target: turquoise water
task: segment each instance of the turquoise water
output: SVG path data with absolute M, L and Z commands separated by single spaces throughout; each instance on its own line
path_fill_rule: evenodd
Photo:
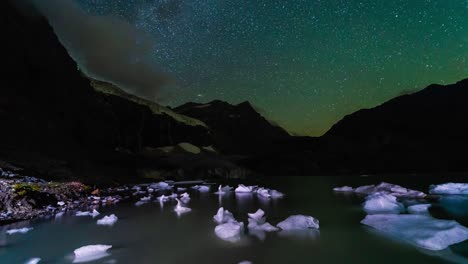
M 382 180 L 427 192 L 428 184 L 442 182 L 452 179 L 408 178 L 401 177 L 386 179 L 371 177 L 276 177 L 260 182 L 263 186 L 280 190 L 287 194 L 283 199 L 270 201 L 261 200 L 255 196 L 239 197 L 234 194 L 221 197 L 211 193 L 200 193 L 189 191 L 192 198 L 189 203 L 192 211 L 179 217 L 173 211 L 175 202 L 168 202 L 162 208 L 158 202 L 152 202 L 138 207 L 131 203 L 124 203 L 99 209 L 102 214 L 95 218 L 66 215 L 59 219 L 45 219 L 19 223 L 5 227 L 0 227 L 0 263 L 24 263 L 28 258 L 39 257 L 43 260 L 38 263 L 71 263 L 73 259 L 73 250 L 82 246 L 93 244 L 108 244 L 113 246 L 109 256 L 90 263 L 226 263 L 237 263 L 243 260 L 248 260 L 254 263 L 379 263 L 423 263 L 427 264 L 446 263 L 468 263 L 468 242 L 461 243 L 441 252 L 428 252 L 383 235 L 360 224 L 365 215 L 360 206 L 362 198 L 352 195 L 335 194 L 331 191 L 333 187 L 344 185 L 355 186 L 372 183 L 379 184 Z M 268 233 L 264 238 L 246 234 L 239 243 L 231 243 L 220 240 L 214 233 L 215 223 L 211 220 L 220 205 L 233 212 L 237 220 L 247 221 L 247 213 L 261 208 L 266 212 L 267 220 L 274 225 L 292 214 L 311 215 L 320 220 L 320 231 L 303 232 L 294 234 Z M 438 217 L 454 219 L 467 226 L 468 197 L 462 197 L 454 202 L 449 201 L 437 202 L 431 211 Z M 119 217 L 118 222 L 112 227 L 96 225 L 96 220 L 113 213 Z M 5 229 L 30 226 L 35 229 L 25 234 L 5 235 Z

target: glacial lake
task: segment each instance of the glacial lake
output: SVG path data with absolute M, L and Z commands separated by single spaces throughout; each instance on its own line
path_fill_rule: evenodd
M 151 202 L 141 206 L 126 202 L 99 208 L 100 215 L 96 217 L 77 217 L 71 212 L 59 218 L 41 219 L 22 222 L 0 227 L 0 263 L 5 264 L 25 263 L 29 258 L 38 257 L 42 259 L 39 263 L 73 263 L 73 250 L 86 245 L 99 244 L 113 245 L 108 256 L 89 263 L 153 263 L 172 264 L 191 263 L 236 264 L 245 260 L 255 263 L 277 264 L 292 263 L 351 263 L 368 264 L 421 263 L 427 264 L 448 263 L 468 263 L 468 241 L 458 244 L 446 250 L 433 252 L 421 249 L 381 234 L 359 223 L 366 215 L 361 206 L 362 198 L 353 194 L 347 195 L 332 192 L 333 187 L 348 185 L 354 187 L 367 184 L 377 184 L 384 181 L 427 192 L 430 184 L 452 181 L 467 182 L 467 177 L 452 178 L 415 176 L 395 177 L 350 177 L 275 177 L 255 183 L 270 188 L 276 189 L 287 194 L 284 198 L 276 200 L 263 200 L 255 196 L 237 196 L 233 193 L 220 197 L 212 192 L 203 194 L 190 189 L 191 201 L 187 204 L 193 211 L 179 216 L 173 211 L 176 201 L 167 202 L 162 208 L 159 202 Z M 267 221 L 274 225 L 293 214 L 310 215 L 320 220 L 320 230 L 295 233 L 267 233 L 263 238 L 260 233 L 256 236 L 246 233 L 238 243 L 224 242 L 215 235 L 213 216 L 221 205 L 231 211 L 237 220 L 247 224 L 247 213 L 255 212 L 259 207 L 266 212 Z M 439 218 L 454 219 L 466 226 L 468 225 L 468 197 L 459 196 L 454 202 L 442 203 L 436 201 L 431 212 Z M 98 226 L 95 221 L 108 214 L 115 214 L 119 219 L 114 226 Z M 32 231 L 25 234 L 6 235 L 6 229 L 22 227 L 34 227 Z

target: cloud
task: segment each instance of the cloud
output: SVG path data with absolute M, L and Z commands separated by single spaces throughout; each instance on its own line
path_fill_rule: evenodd
M 48 20 L 60 40 L 85 74 L 95 79 L 110 82 L 135 95 L 154 100 L 158 98 L 158 94 L 162 87 L 173 80 L 161 70 L 151 58 L 151 52 L 155 44 L 155 40 L 126 21 L 112 16 L 95 16 L 87 14 L 73 0 L 32 0 L 36 7 Z

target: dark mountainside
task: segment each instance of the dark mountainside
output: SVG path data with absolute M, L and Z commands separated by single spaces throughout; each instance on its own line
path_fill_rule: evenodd
M 301 150 L 295 151 L 291 149 L 287 151 L 280 150 L 267 156 L 253 159 L 248 162 L 251 168 L 262 171 L 268 174 L 283 175 L 305 175 L 327 173 L 369 173 L 466 172 L 468 168 L 468 157 L 465 152 L 468 146 L 468 79 L 465 79 L 455 84 L 449 85 L 431 85 L 424 89 L 413 94 L 400 96 L 374 108 L 360 110 L 345 117 L 331 128 L 326 134 L 307 146 L 303 146 Z M 280 166 L 271 166 L 275 164 Z
M 187 142 L 200 146 L 213 145 L 209 129 L 202 125 L 186 122 L 186 118 L 175 118 L 176 114 L 169 115 L 163 112 L 155 114 L 147 105 L 139 104 L 125 98 L 111 94 L 98 92 L 90 85 L 90 81 L 81 74 L 45 19 L 20 12 L 9 0 L 1 2 L 2 22 L 6 37 L 4 43 L 4 62 L 6 66 L 3 73 L 0 101 L 0 122 L 2 126 L 0 133 L 0 159 L 29 170 L 37 175 L 58 179 L 66 179 L 74 177 L 87 178 L 97 181 L 101 179 L 117 179 L 134 175 L 137 170 L 147 166 L 159 166 L 153 161 L 137 155 L 147 147 L 153 148 Z
M 267 152 L 276 147 L 283 142 L 290 140 L 291 136 L 282 128 L 272 124 L 255 110 L 249 102 L 243 102 L 237 105 L 233 105 L 219 100 L 215 100 L 206 104 L 188 103 L 172 109 L 178 113 L 198 119 L 204 122 L 213 130 L 215 145 L 219 148 L 222 153 L 231 154 L 236 154 L 253 155 Z

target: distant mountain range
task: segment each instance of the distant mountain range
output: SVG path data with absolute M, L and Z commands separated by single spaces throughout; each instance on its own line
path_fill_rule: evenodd
M 316 138 L 291 136 L 282 128 L 268 121 L 248 101 L 235 105 L 217 100 L 204 104 L 188 103 L 172 109 L 129 94 L 112 84 L 87 78 L 78 69 L 76 64 L 59 41 L 45 19 L 23 15 L 8 0 L 0 3 L 5 36 L 4 73 L 0 99 L 0 163 L 7 162 L 50 178 L 77 178 L 98 181 L 128 180 L 132 177 L 202 177 L 207 174 L 214 177 L 237 177 L 255 173 L 270 175 L 307 175 L 327 173 L 364 173 L 440 171 L 468 171 L 468 155 L 464 154 L 468 146 L 468 79 L 446 86 L 432 85 L 419 92 L 395 98 L 377 107 L 358 111 L 344 118 L 330 129 L 324 136 Z
M 250 163 L 251 167 L 270 174 L 292 174 L 301 175 L 325 173 L 375 173 L 468 171 L 468 155 L 464 154 L 468 146 L 468 78 L 454 84 L 448 85 L 431 85 L 420 91 L 412 94 L 399 96 L 371 109 L 362 109 L 345 117 L 335 125 L 324 135 L 298 149 L 281 150 L 262 157 L 254 158 Z M 270 164 L 282 163 L 281 169 L 275 167 L 269 168 Z

